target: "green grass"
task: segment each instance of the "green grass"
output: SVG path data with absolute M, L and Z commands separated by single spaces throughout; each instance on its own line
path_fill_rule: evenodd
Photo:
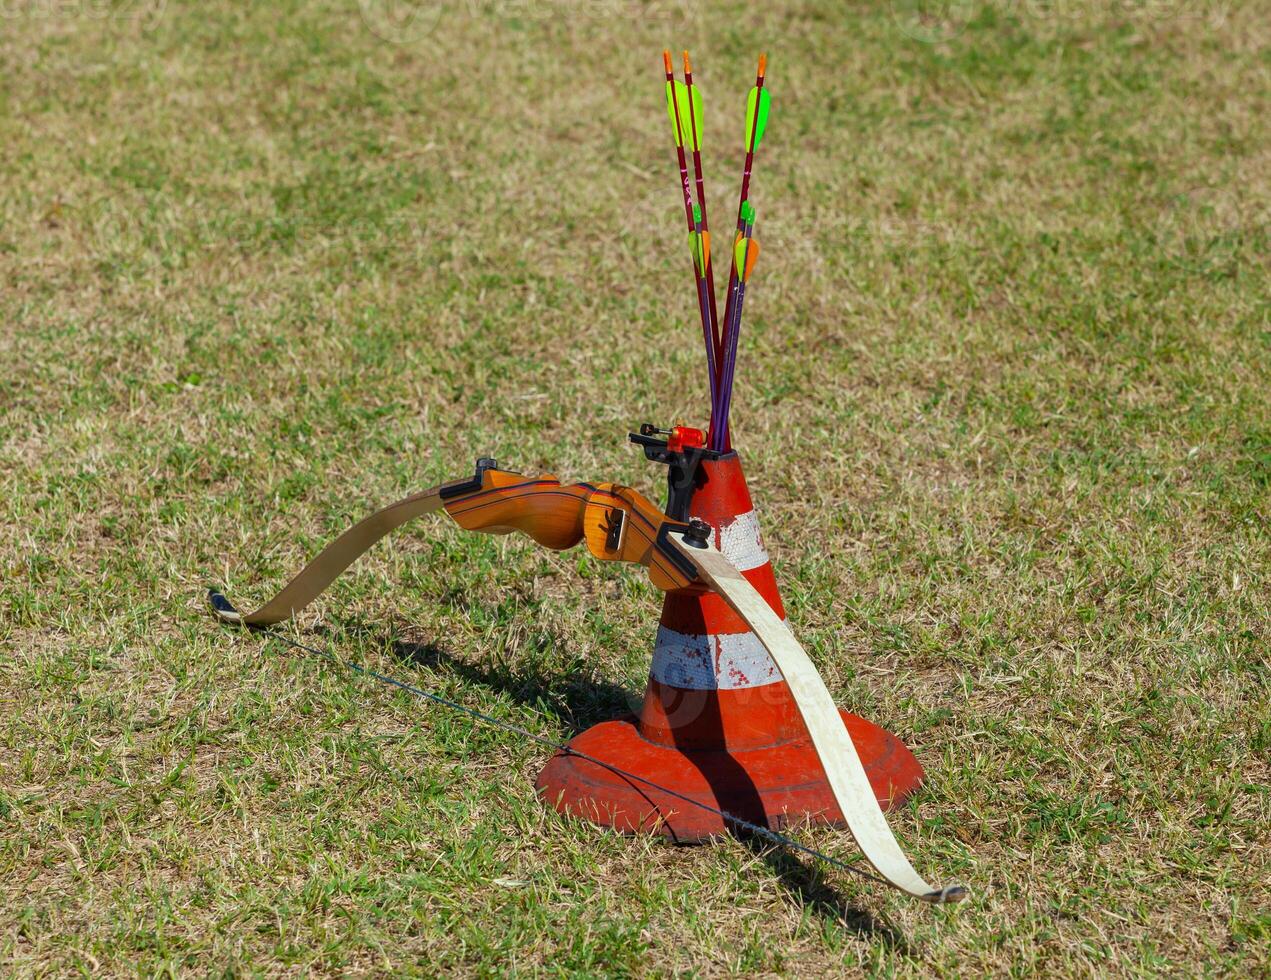
M 417 41 L 390 42 L 379 3 L 203 4 L 9 4 L 0 39 L 0 951 L 6 973 L 416 973 L 675 974 L 1265 973 L 1271 966 L 1271 600 L 1270 9 L 1266 3 L 948 4 L 946 17 L 917 18 L 914 3 L 724 7 L 475 3 L 446 6 Z M 623 439 L 638 421 L 703 420 L 702 370 L 659 71 L 664 44 L 690 43 L 705 96 L 710 200 L 725 214 L 735 192 L 742 101 L 760 44 L 769 50 L 773 113 L 753 185 L 764 252 L 747 298 L 734 425 L 793 622 L 841 702 L 902 735 L 930 773 L 914 805 L 891 818 L 920 870 L 975 889 L 966 905 L 937 911 L 845 876 L 733 842 L 685 851 L 559 819 L 533 797 L 543 750 L 211 622 L 202 595 L 214 583 L 244 602 L 267 595 L 326 540 L 377 505 L 466 472 L 480 453 L 520 470 L 657 489 L 660 477 Z M 416 526 L 372 552 L 296 625 L 300 637 L 555 738 L 622 709 L 644 684 L 659 596 L 637 573 L 434 524 Z M 393 657 L 394 641 L 435 646 L 427 664 Z M 808 841 L 850 856 L 846 835 L 821 831 Z

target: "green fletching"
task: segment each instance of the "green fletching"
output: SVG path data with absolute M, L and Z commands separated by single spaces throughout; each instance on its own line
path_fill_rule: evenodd
M 683 84 L 677 81 L 673 82 L 667 81 L 666 86 L 667 109 L 672 129 L 672 133 L 677 145 L 682 145 L 682 139 L 681 130 L 676 117 L 676 107 L 680 94 L 678 90 L 684 88 Z
M 689 248 L 699 275 L 705 276 L 707 266 L 709 262 L 709 238 L 705 237 L 705 249 L 703 249 L 704 234 L 698 232 L 690 232 L 688 236 Z
M 746 149 L 757 149 L 764 135 L 769 112 L 770 95 L 766 89 L 755 87 L 750 90 L 747 101 L 746 124 Z
M 666 87 L 668 113 L 677 145 L 685 145 L 690 149 L 700 149 L 701 120 L 701 94 L 695 87 L 692 94 L 694 118 L 690 118 L 689 95 L 687 87 L 682 81 L 668 82 Z M 679 121 L 678 127 L 675 119 L 678 109 Z
M 692 126 L 685 125 L 685 133 L 691 131 L 691 138 L 690 149 L 700 151 L 701 147 L 703 120 L 703 104 L 700 90 L 695 85 L 692 90 Z
M 701 210 L 700 205 L 694 204 L 692 210 L 694 223 L 698 225 L 701 221 Z
M 755 220 L 755 210 L 748 200 L 742 203 L 740 210 L 741 219 L 744 224 L 753 224 Z

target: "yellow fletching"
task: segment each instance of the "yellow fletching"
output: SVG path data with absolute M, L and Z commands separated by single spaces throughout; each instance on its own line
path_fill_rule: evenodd
M 699 274 L 705 276 L 709 266 L 710 256 L 710 231 L 700 232 L 689 232 L 689 243 L 690 251 Z
M 752 272 L 759 253 L 759 243 L 755 238 L 746 239 L 739 232 L 736 237 L 734 249 L 734 259 L 739 279 L 744 282 L 748 280 Z

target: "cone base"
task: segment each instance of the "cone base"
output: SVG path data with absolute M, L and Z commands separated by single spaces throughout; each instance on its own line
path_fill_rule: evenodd
M 569 747 L 710 806 L 776 831 L 807 824 L 845 826 L 812 744 L 807 739 L 745 751 L 678 749 L 652 743 L 640 736 L 635 716 L 600 723 L 570 740 Z M 555 809 L 625 833 L 658 833 L 680 843 L 698 842 L 730 832 L 731 828 L 717 815 L 571 754 L 558 753 L 550 760 L 535 782 L 540 796 Z M 912 753 L 897 737 L 861 717 L 840 711 L 883 810 L 902 802 L 922 784 L 924 772 Z

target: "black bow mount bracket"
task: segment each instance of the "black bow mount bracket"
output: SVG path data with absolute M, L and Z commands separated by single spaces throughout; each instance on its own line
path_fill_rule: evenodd
M 733 453 L 716 452 L 705 447 L 705 434 L 700 430 L 678 425 L 670 429 L 660 429 L 649 423 L 643 423 L 638 433 L 629 433 L 629 440 L 642 447 L 647 459 L 668 466 L 668 494 L 665 512 L 668 517 L 678 522 L 687 522 L 689 506 L 694 493 L 705 485 L 706 475 L 700 464 L 706 460 L 718 460 Z

